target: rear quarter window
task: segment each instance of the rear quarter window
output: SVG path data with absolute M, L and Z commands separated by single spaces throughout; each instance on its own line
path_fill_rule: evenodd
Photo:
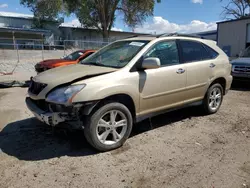
M 210 59 L 214 59 L 218 57 L 219 54 L 214 50 L 210 47 L 204 44 L 203 45 L 204 47 L 209 54 Z

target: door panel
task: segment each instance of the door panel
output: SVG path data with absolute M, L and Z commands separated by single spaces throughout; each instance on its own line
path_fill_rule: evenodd
M 183 100 L 185 99 L 186 75 L 186 71 L 182 73 L 176 73 L 180 69 L 186 70 L 185 65 L 181 65 L 175 65 L 166 67 L 162 67 L 157 69 L 150 69 L 140 72 L 140 114 L 144 114 L 153 112 L 167 108 L 174 107 L 183 104 Z
M 205 61 L 202 61 L 190 63 L 186 64 L 187 74 L 187 86 L 185 102 L 190 102 L 201 99 L 203 98 L 206 92 L 208 85 L 209 84 L 211 79 L 214 77 L 213 70 L 215 67 L 214 68 L 210 68 L 210 64 L 213 63 L 213 60 L 209 60 Z
M 186 103 L 196 101 L 203 98 L 206 92 L 207 88 L 210 83 L 210 80 L 213 79 L 215 70 L 216 68 L 216 61 L 214 60 L 217 56 L 218 54 L 211 49 L 205 45 L 197 41 L 187 40 L 180 40 L 179 43 L 180 44 L 182 61 L 186 66 L 187 74 L 186 96 L 185 99 L 184 103 Z

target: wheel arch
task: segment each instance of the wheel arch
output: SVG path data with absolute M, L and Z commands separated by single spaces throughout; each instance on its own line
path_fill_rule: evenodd
M 136 120 L 136 107 L 135 103 L 133 99 L 130 95 L 123 93 L 119 93 L 121 94 L 117 94 L 111 95 L 97 101 L 93 102 L 93 104 L 86 108 L 86 106 L 85 105 L 84 114 L 87 115 L 88 115 L 95 111 L 102 106 L 110 102 L 116 102 L 120 103 L 124 105 L 128 108 L 131 113 L 133 120 L 134 123 Z
M 224 77 L 221 77 L 217 78 L 211 82 L 211 83 L 208 88 L 209 88 L 213 85 L 217 83 L 218 83 L 222 86 L 223 90 L 223 95 L 225 95 L 226 91 L 226 79 Z

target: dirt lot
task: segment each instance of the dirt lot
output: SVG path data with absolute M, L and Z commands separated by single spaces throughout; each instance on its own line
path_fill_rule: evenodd
M 169 113 L 153 118 L 151 127 L 148 120 L 136 125 L 130 138 L 122 148 L 107 153 L 97 153 L 88 145 L 80 132 L 65 134 L 59 130 L 52 132 L 51 128 L 37 121 L 27 109 L 24 103 L 26 92 L 25 88 L 0 89 L 0 187 L 56 187 L 157 187 L 180 188 L 178 187 L 193 188 L 199 187 L 210 188 L 250 188 L 250 87 L 246 88 L 249 83 L 235 88 L 228 93 L 220 110 L 217 114 L 203 117 L 200 111 L 193 107 L 184 109 Z

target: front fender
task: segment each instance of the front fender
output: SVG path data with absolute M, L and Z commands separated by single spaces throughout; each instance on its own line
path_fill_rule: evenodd
M 73 98 L 72 102 L 75 103 L 80 103 L 90 101 L 98 101 L 106 98 L 112 96 L 119 94 L 123 94 L 127 95 L 131 97 L 137 110 L 139 109 L 139 91 L 137 87 L 136 89 L 136 84 L 132 84 L 134 85 L 126 85 L 106 86 L 100 87 L 102 88 L 88 86 L 88 85 Z

